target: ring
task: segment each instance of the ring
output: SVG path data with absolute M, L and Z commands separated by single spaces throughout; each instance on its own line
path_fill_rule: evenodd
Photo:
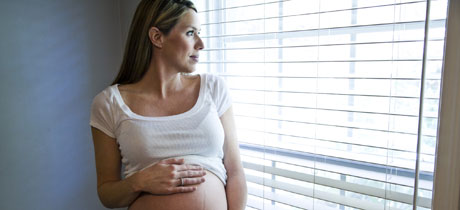
M 178 186 L 183 186 L 184 185 L 184 181 L 183 178 L 179 178 L 180 180 L 180 185 Z

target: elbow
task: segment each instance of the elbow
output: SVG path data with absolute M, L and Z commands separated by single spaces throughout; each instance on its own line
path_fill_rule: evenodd
M 123 205 L 123 204 L 118 202 L 113 199 L 110 198 L 110 196 L 106 195 L 102 190 L 98 189 L 98 196 L 101 203 L 105 208 L 112 209 L 127 207 L 127 205 Z
M 107 203 L 102 202 L 102 203 L 104 207 L 110 209 L 114 209 L 118 207 L 111 205 Z
M 237 184 L 241 190 L 246 191 L 247 191 L 247 188 L 246 179 L 245 175 L 243 171 L 239 172 L 236 171 L 228 175 L 228 179 L 227 180 L 234 184 Z
M 105 208 L 112 209 L 127 207 L 128 206 L 119 205 L 107 199 L 102 198 L 104 197 L 99 196 L 99 199 L 102 204 Z
M 104 207 L 110 209 L 123 208 L 121 207 L 113 206 L 109 205 L 105 205 L 103 204 Z
M 106 202 L 105 203 L 102 199 L 101 201 L 102 205 L 106 208 L 110 209 L 114 209 L 118 207 L 110 203 Z
M 110 209 L 114 209 L 118 207 L 115 205 L 106 198 L 105 197 L 102 193 L 98 191 L 98 196 L 101 203 L 104 207 Z

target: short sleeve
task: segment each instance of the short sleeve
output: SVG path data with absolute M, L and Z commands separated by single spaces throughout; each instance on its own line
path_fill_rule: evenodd
M 104 91 L 104 92 L 99 93 L 93 100 L 91 107 L 90 121 L 90 125 L 100 130 L 109 136 L 113 138 L 115 138 L 114 125 L 114 119 L 112 109 L 112 105 L 111 100 Z
M 213 76 L 213 91 L 212 89 L 213 95 L 213 99 L 216 105 L 216 107 L 219 117 L 223 115 L 230 107 L 232 103 L 231 97 L 228 89 L 226 81 L 222 78 L 217 76 Z

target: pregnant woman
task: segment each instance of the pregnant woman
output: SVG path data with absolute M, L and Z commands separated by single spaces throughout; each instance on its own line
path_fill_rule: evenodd
M 99 197 L 104 206 L 111 208 L 127 207 L 131 210 L 206 210 L 245 209 L 247 193 L 246 183 L 240 158 L 230 98 L 225 81 L 216 76 L 208 74 L 192 74 L 199 59 L 199 52 L 205 47 L 199 36 L 200 24 L 196 10 L 192 2 L 187 0 L 141 0 L 132 22 L 122 64 L 118 75 L 113 84 L 97 95 L 93 100 L 90 123 L 94 141 L 97 176 L 97 189 Z

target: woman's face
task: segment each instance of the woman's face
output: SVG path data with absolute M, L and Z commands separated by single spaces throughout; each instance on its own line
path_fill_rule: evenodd
M 199 51 L 203 49 L 204 45 L 199 35 L 200 28 L 200 24 L 197 13 L 190 9 L 178 22 L 171 30 L 169 34 L 166 36 L 164 38 L 162 49 L 165 61 L 167 62 L 167 64 L 175 69 L 179 72 L 189 73 L 195 71 L 195 66 L 198 62 L 199 58 Z

